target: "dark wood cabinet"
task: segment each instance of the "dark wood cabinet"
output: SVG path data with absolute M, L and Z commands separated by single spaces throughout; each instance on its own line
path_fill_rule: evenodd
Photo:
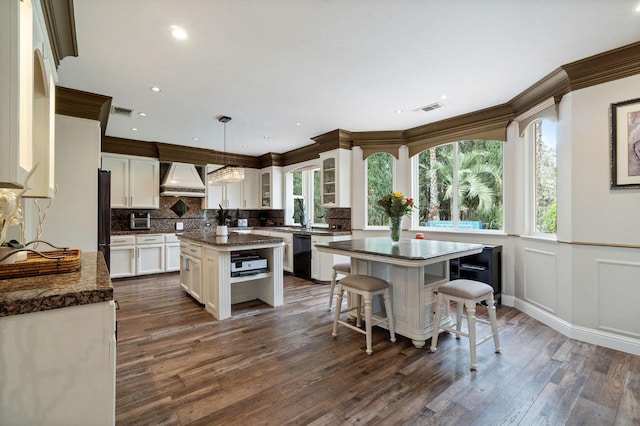
M 485 245 L 481 253 L 450 260 L 450 280 L 462 278 L 474 280 L 486 283 L 492 286 L 496 303 L 500 303 L 501 297 L 502 257 L 501 259 L 502 246 L 496 245 Z

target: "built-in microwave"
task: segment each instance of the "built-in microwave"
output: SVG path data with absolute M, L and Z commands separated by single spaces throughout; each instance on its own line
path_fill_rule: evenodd
M 150 213 L 131 213 L 130 218 L 130 230 L 146 230 L 150 229 Z

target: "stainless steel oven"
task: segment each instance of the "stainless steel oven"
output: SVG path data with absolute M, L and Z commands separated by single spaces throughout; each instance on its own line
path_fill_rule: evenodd
M 146 230 L 150 229 L 150 213 L 131 213 L 130 218 L 130 230 Z

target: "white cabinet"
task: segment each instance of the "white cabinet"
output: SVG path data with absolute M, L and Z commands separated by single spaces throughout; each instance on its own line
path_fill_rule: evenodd
M 164 272 L 164 236 L 159 234 L 144 234 L 140 235 L 136 235 L 136 249 L 137 253 L 136 258 L 136 275 L 144 275 Z
M 0 318 L 0 334 L 2 341 L 0 348 L 0 371 L 2 394 L 0 401 L 0 425 L 33 425 L 38 424 L 61 425 L 115 425 L 115 382 L 116 370 L 115 305 L 113 300 Z
M 224 185 L 209 185 L 207 182 L 204 204 L 204 208 L 209 209 L 218 209 L 220 204 L 224 209 L 256 209 L 259 207 L 258 182 L 258 170 L 245 168 L 245 178 L 243 181 Z M 223 166 L 218 165 L 207 165 L 206 169 L 208 173 Z
M 140 157 L 128 156 L 116 154 L 102 154 L 102 168 L 111 171 L 111 208 L 159 208 L 159 160 Z
M 280 167 L 271 167 L 263 169 L 260 175 L 259 190 L 260 188 L 260 208 L 269 209 L 282 209 L 283 205 L 282 188 L 283 184 L 282 177 L 282 171 Z
M 135 276 L 136 274 L 136 256 L 135 235 L 124 235 L 122 236 L 111 236 L 110 243 L 110 277 L 115 278 Z
M 202 250 L 201 245 L 192 242 L 182 241 L 180 244 L 180 260 L 181 264 L 180 273 L 180 283 L 183 289 L 195 299 L 199 302 L 203 304 L 202 289 L 202 271 L 201 264 Z
M 311 266 L 311 275 L 313 279 L 320 281 L 330 281 L 332 277 L 333 265 L 339 263 L 350 263 L 350 258 L 349 257 L 320 252 L 316 249 L 316 244 L 347 240 L 351 240 L 351 235 L 333 236 L 326 236 L 312 235 L 311 238 L 312 251 Z
M 322 201 L 323 206 L 334 207 L 351 207 L 351 176 L 350 172 L 351 162 L 351 151 L 340 148 L 320 154 L 321 162 L 321 179 Z
M 165 254 L 164 271 L 167 272 L 178 271 L 180 268 L 180 244 L 178 238 L 175 234 L 165 234 L 164 238 L 165 246 L 164 250 Z
M 287 272 L 293 273 L 293 233 L 289 232 L 276 232 L 278 231 L 261 232 L 257 229 L 256 234 L 260 234 L 272 236 L 284 239 L 283 256 L 283 270 Z

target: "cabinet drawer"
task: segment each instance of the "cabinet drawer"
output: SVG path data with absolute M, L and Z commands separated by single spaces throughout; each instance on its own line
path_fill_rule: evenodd
M 160 234 L 144 234 L 142 235 L 136 235 L 136 243 L 137 245 L 146 244 L 163 244 L 164 242 L 164 236 Z
M 178 236 L 175 234 L 164 234 L 164 241 L 165 243 L 169 243 L 178 242 L 179 240 Z
M 136 241 L 136 236 L 134 235 L 119 235 L 113 236 L 113 234 L 110 238 L 110 245 L 113 246 L 121 246 L 134 245 Z
M 190 256 L 191 257 L 198 259 L 201 257 L 201 245 L 188 242 L 182 241 L 180 243 L 180 248 L 181 254 Z

